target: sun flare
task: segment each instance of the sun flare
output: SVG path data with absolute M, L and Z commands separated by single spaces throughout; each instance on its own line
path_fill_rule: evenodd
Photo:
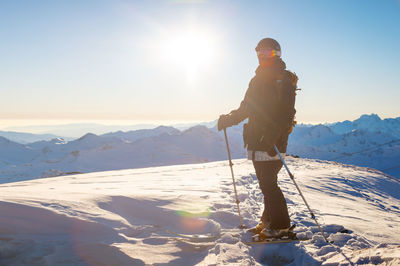
M 188 80 L 193 80 L 199 70 L 210 66 L 215 62 L 217 47 L 216 39 L 212 33 L 196 29 L 188 29 L 179 31 L 171 32 L 163 43 L 163 55 L 168 64 L 171 64 L 177 67 L 185 68 Z

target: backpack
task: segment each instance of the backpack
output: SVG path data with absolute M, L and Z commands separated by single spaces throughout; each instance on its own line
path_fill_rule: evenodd
M 283 129 L 287 130 L 288 135 L 291 133 L 294 127 L 297 123 L 295 119 L 296 110 L 295 107 L 295 99 L 297 92 L 295 91 L 302 90 L 297 87 L 298 76 L 294 73 L 286 70 L 282 74 L 277 81 L 278 99 L 280 102 L 280 107 L 282 114 L 282 121 L 280 121 Z

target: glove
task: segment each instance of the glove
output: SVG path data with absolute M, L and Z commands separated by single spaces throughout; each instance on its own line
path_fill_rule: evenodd
M 219 119 L 218 120 L 218 131 L 222 131 L 221 130 L 226 128 L 230 126 L 231 126 L 230 115 L 220 115 Z

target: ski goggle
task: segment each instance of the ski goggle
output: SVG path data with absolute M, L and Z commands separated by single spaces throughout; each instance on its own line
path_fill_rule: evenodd
M 258 57 L 267 58 L 271 58 L 276 56 L 280 57 L 281 55 L 281 51 L 268 48 L 260 48 L 262 49 L 258 49 L 257 52 Z

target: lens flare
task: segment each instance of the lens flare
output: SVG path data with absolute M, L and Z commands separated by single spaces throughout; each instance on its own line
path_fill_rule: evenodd
M 207 226 L 209 222 L 206 218 L 210 216 L 210 210 L 204 211 L 206 212 L 196 213 L 191 213 L 186 211 L 180 210 L 179 210 L 175 212 L 181 218 L 179 219 L 180 223 L 180 227 L 186 232 L 196 233 L 203 232 L 204 230 Z

